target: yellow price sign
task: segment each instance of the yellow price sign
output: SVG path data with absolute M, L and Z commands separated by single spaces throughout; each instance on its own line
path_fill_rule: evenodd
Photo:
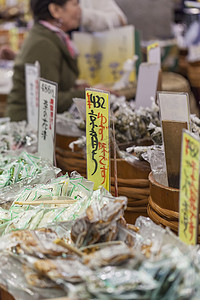
M 109 92 L 100 91 L 93 89 L 86 89 L 86 129 L 87 151 L 87 179 L 94 182 L 94 189 L 96 189 L 100 186 L 102 186 L 109 191 L 110 189 L 110 160 L 109 137 L 109 111 L 110 107 L 109 100 Z
M 182 140 L 182 147 L 181 170 L 180 188 L 179 205 L 179 239 L 188 245 L 194 245 L 197 243 L 198 231 L 199 209 L 199 170 L 200 148 L 200 142 L 188 131 L 184 129 Z
M 13 51 L 16 52 L 19 50 L 19 30 L 17 28 L 13 28 L 9 30 L 9 34 L 10 44 Z

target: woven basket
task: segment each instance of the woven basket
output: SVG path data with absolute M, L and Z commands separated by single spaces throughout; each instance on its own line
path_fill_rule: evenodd
M 150 172 L 150 167 L 147 162 L 135 160 L 134 164 L 130 164 L 122 159 L 118 158 L 117 161 L 118 192 L 119 195 L 128 197 L 128 206 L 125 212 L 125 217 L 128 223 L 134 224 L 137 217 L 141 215 L 147 216 L 147 208 L 148 198 L 150 194 L 149 183 L 148 176 Z M 86 172 L 86 159 L 83 150 L 77 149 L 73 153 L 69 148 L 69 144 L 74 138 L 61 136 L 57 135 L 57 144 L 56 153 L 57 165 L 65 172 L 69 173 L 75 170 L 79 172 L 82 176 L 87 177 Z M 115 160 L 111 159 L 111 192 L 114 196 L 115 189 L 114 188 L 114 161 Z

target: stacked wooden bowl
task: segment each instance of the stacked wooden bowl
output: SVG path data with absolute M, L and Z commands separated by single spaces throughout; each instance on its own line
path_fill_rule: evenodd
M 125 217 L 128 223 L 134 224 L 137 217 L 141 215 L 147 216 L 147 210 L 148 198 L 150 194 L 149 183 L 148 176 L 150 172 L 150 167 L 147 162 L 135 160 L 134 164 L 131 164 L 122 159 L 117 158 L 117 167 L 118 189 L 118 194 L 122 196 L 126 196 L 128 199 L 128 206 L 125 212 Z M 69 173 L 75 170 L 81 174 L 82 176 L 87 177 L 86 170 L 86 160 L 85 155 L 83 150 L 77 149 L 73 153 L 69 147 L 69 143 L 78 138 L 75 138 L 57 135 L 56 149 L 56 153 L 57 165 L 65 172 Z M 114 161 L 115 160 L 111 159 L 111 193 L 115 196 L 114 179 Z
M 148 210 L 148 214 L 149 216 L 155 223 L 160 224 L 164 226 L 167 226 L 175 232 L 177 233 L 178 232 L 179 206 L 179 190 L 174 188 L 167 187 L 160 184 L 155 180 L 152 173 L 151 172 L 149 176 L 150 188 L 150 192 Z
M 176 189 L 164 186 L 158 183 L 154 178 L 152 172 L 149 175 L 150 189 L 150 193 L 148 206 L 147 211 L 148 211 L 148 215 L 155 223 L 163 226 L 164 227 L 169 227 L 174 233 L 178 234 L 179 218 L 179 189 Z M 200 241 L 200 236 L 199 234 L 198 241 L 199 243 Z M 199 216 L 199 221 L 200 219 L 200 214 Z

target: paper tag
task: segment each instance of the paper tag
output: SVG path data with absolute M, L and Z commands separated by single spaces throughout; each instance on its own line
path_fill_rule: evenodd
M 200 148 L 200 142 L 192 134 L 185 130 L 184 129 L 182 140 L 182 148 L 181 171 L 180 187 L 179 206 L 179 236 L 180 240 L 184 242 L 188 245 L 195 245 L 197 242 L 198 233 L 199 213 L 199 170 Z
M 147 48 L 147 53 L 148 63 L 155 63 L 159 64 L 160 69 L 161 67 L 161 51 L 160 47 L 158 43 L 154 43 L 150 45 Z
M 148 107 L 150 108 L 152 104 L 151 97 L 155 98 L 157 89 L 158 79 L 160 69 L 159 64 L 152 63 L 141 63 L 139 69 L 138 81 L 136 95 L 136 99 L 135 104 L 136 108 L 143 107 Z
M 43 158 L 49 159 L 53 163 L 54 159 L 55 143 L 55 126 L 56 122 L 57 102 L 57 84 L 53 82 L 43 79 L 39 79 L 39 114 L 38 137 L 38 151 Z
M 160 112 L 161 120 L 163 121 L 165 120 L 170 121 L 183 122 L 187 122 L 188 124 L 188 129 L 190 129 L 190 116 L 189 101 L 189 97 L 187 93 L 178 93 L 162 92 L 158 92 L 158 99 L 160 108 Z
M 27 110 L 27 114 L 28 124 L 36 131 L 37 131 L 38 121 L 38 113 L 39 91 L 38 82 L 40 74 L 40 67 L 38 62 L 37 61 L 34 65 L 32 64 L 26 64 L 25 66 L 26 86 L 26 96 Z
M 109 191 L 110 189 L 110 160 L 109 137 L 109 115 L 110 103 L 109 99 L 110 95 L 108 92 L 95 90 L 96 89 L 86 89 L 86 129 L 87 151 L 87 174 L 88 180 L 94 181 L 94 188 L 96 189 L 100 186 L 102 186 Z

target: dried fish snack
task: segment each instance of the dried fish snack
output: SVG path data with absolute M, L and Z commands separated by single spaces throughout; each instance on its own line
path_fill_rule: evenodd
M 56 284 L 55 283 L 44 276 L 38 273 L 37 271 L 30 267 L 26 264 L 25 264 L 22 266 L 25 278 L 28 284 L 31 286 L 42 288 L 56 288 Z
M 37 260 L 34 262 L 34 266 L 37 271 L 41 274 L 46 276 L 52 280 L 55 281 L 65 281 L 73 283 L 78 283 L 83 281 L 82 276 L 86 273 L 90 272 L 90 270 L 78 260 L 74 258 L 75 259 L 62 259 L 58 258 L 53 260 L 47 259 L 43 259 Z
M 26 274 L 24 268 L 24 264 L 20 260 L 15 257 L 10 255 L 7 253 L 1 253 L 0 260 L 0 283 L 2 287 L 6 287 L 6 290 L 12 295 L 14 295 L 15 300 L 31 300 L 35 299 L 36 300 L 52 298 L 57 298 L 66 296 L 66 292 L 63 291 L 57 283 L 55 288 L 55 282 L 50 282 L 46 276 L 46 278 L 42 277 L 38 273 L 38 278 L 30 278 L 31 284 L 28 283 L 26 279 L 28 275 L 34 274 L 34 270 L 29 271 L 32 274 Z M 41 283 L 37 280 L 41 278 Z
M 122 241 L 129 247 L 134 247 L 135 243 L 136 240 L 139 235 L 138 233 L 139 229 L 138 227 L 128 224 L 127 223 L 122 221 L 123 220 L 122 218 L 118 220 L 117 225 L 118 232 L 117 235 L 117 240 Z
M 132 249 L 128 247 L 125 243 L 121 242 L 120 244 L 112 245 L 113 244 L 103 247 L 102 249 L 98 250 L 91 254 L 84 257 L 83 258 L 83 262 L 91 268 L 95 268 L 102 267 L 109 265 L 119 265 L 125 262 L 129 259 L 134 257 L 134 253 Z
M 55 244 L 54 241 L 58 237 L 56 233 L 50 229 L 40 229 L 42 230 L 32 231 L 24 230 L 13 232 L 8 236 L 5 238 L 9 238 L 9 241 L 6 246 L 6 249 L 15 254 L 22 255 L 27 254 L 40 257 L 49 256 L 49 257 L 54 256 L 59 256 L 63 254 L 67 254 L 70 252 L 69 251 L 62 247 Z M 2 239 L 1 249 L 6 243 L 6 239 Z
M 80 219 L 76 220 L 72 227 L 71 234 L 72 241 L 76 244 L 77 247 L 85 246 L 99 242 L 114 240 L 116 239 L 118 231 L 117 226 L 117 222 L 123 214 L 125 208 L 127 204 L 127 197 L 112 198 L 114 197 L 107 197 L 109 200 L 109 205 L 104 205 L 100 208 L 96 205 L 92 204 L 86 211 L 86 216 Z

